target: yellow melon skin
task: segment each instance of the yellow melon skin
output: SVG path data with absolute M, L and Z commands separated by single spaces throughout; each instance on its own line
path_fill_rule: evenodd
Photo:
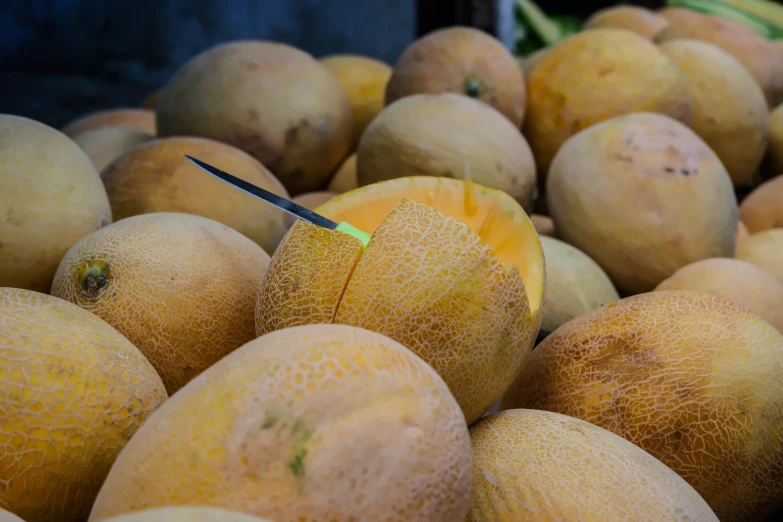
M 160 136 L 198 136 L 224 142 L 248 152 L 272 171 L 292 195 L 319 189 L 326 183 L 330 175 L 350 151 L 352 132 L 352 113 L 349 100 L 337 79 L 321 64 L 305 52 L 285 44 L 264 41 L 244 40 L 217 45 L 197 55 L 184 64 L 166 85 L 157 108 L 157 121 Z
M 730 177 L 717 156 L 690 128 L 664 115 L 648 113 L 637 113 L 614 118 L 588 128 L 573 137 L 560 149 L 550 169 L 547 181 L 547 201 L 550 214 L 562 239 L 587 254 L 603 268 L 621 293 L 631 294 L 649 291 L 681 267 L 696 261 L 712 257 L 734 257 L 738 217 L 737 203 Z
M 24 522 L 23 520 L 12 513 L 0 508 L 0 522 Z
M 658 522 L 718 522 L 717 518 L 708 505 L 687 482 L 652 456 L 628 441 L 602 428 L 575 418 L 551 412 L 523 409 L 513 409 L 486 416 L 470 428 L 474 457 L 471 505 L 466 522 L 517 522 L 521 521 L 552 522 L 568 521 L 600 522 L 623 520 Z
M 740 204 L 739 213 L 740 218 L 746 225 L 749 232 L 754 233 L 774 228 L 783 228 L 783 174 L 763 183 L 754 189 Z
M 517 127 L 501 114 L 486 104 L 459 94 L 442 93 L 409 95 L 390 105 L 374 119 L 364 132 L 357 153 L 357 178 L 360 186 L 406 176 L 440 176 L 459 179 L 469 179 L 484 186 L 504 191 L 520 203 L 525 210 L 530 210 L 536 197 L 536 166 L 529 146 Z
M 735 258 L 747 261 L 763 268 L 773 275 L 777 280 L 783 283 L 783 228 L 775 228 L 756 233 L 743 240 L 738 243 Z
M 171 506 L 169 507 L 145 509 L 104 519 L 105 522 L 274 522 L 267 519 L 263 519 L 243 513 L 228 511 L 224 509 L 199 506 Z
M 153 136 L 145 131 L 132 127 L 116 126 L 118 127 L 101 127 L 84 131 L 74 136 L 73 140 L 88 156 L 97 170 L 101 171 L 115 159 L 139 145 L 153 139 Z
M 356 168 L 357 158 L 356 153 L 352 154 L 343 162 L 330 181 L 327 190 L 334 193 L 339 194 L 345 193 L 358 187 L 357 166 Z
M 353 137 L 351 151 L 355 150 L 363 131 L 370 122 L 384 107 L 385 90 L 393 69 L 384 62 L 368 57 L 356 55 L 331 55 L 320 59 L 321 64 L 329 70 L 337 79 L 346 93 L 350 102 L 353 115 Z
M 567 322 L 535 348 L 519 378 L 503 400 L 502 409 L 527 408 L 551 411 L 579 418 L 620 435 L 656 457 L 691 484 L 723 522 L 762 520 L 783 501 L 783 422 L 783 335 L 766 321 L 732 301 L 703 292 L 687 291 L 657 291 L 624 299 Z
M 289 227 L 285 212 L 206 173 L 187 159 L 185 154 L 201 160 L 275 194 L 288 198 L 289 194 L 279 180 L 252 156 L 234 147 L 214 140 L 194 137 L 173 137 L 158 139 L 135 148 L 117 159 L 101 173 L 111 204 L 115 221 L 136 215 L 157 212 L 173 212 L 199 215 L 222 223 L 234 229 L 256 242 L 271 255 Z
M 583 31 L 553 46 L 540 60 L 528 76 L 528 110 L 524 131 L 532 149 L 541 175 L 545 175 L 557 151 L 568 138 L 585 128 L 613 117 L 634 112 L 648 112 L 663 113 L 687 124 L 691 121 L 691 111 L 687 80 L 677 66 L 650 41 L 628 30 L 603 28 Z
M 505 116 L 517 127 L 521 126 L 525 116 L 526 94 L 524 76 L 515 58 L 500 41 L 487 33 L 471 27 L 449 27 L 434 31 L 413 42 L 403 53 L 396 63 L 386 88 L 385 103 L 389 105 L 402 98 L 416 94 L 434 94 L 450 92 L 475 98 L 489 104 Z
M 85 236 L 112 222 L 112 216 L 108 198 L 98 173 L 87 155 L 69 138 L 51 127 L 30 119 L 9 115 L 0 115 L 0 286 L 21 288 L 48 293 L 59 262 L 71 246 Z
M 97 111 L 78 118 L 63 127 L 62 132 L 72 138 L 87 131 L 101 128 L 112 127 L 128 127 L 135 128 L 153 136 L 156 135 L 156 118 L 154 110 L 144 109 L 120 108 L 116 109 Z
M 450 522 L 464 519 L 470 497 L 472 459 L 468 429 L 460 409 L 444 382 L 427 364 L 402 345 L 382 335 L 349 326 L 319 324 L 281 330 L 255 339 L 208 369 L 165 403 L 143 426 L 117 460 L 96 501 L 90 519 L 94 522 L 124 512 L 152 507 L 192 504 L 226 508 L 279 522 L 384 521 Z
M 470 424 L 483 414 L 500 398 L 520 370 L 534 342 L 540 325 L 543 296 L 544 266 L 538 236 L 519 205 L 503 193 L 474 185 L 472 189 L 462 182 L 443 178 L 417 177 L 379 183 L 335 197 L 314 211 L 338 222 L 343 220 L 374 235 L 363 253 L 360 242 L 349 235 L 331 231 L 301 221 L 296 223 L 275 253 L 261 288 L 256 308 L 256 335 L 302 324 L 333 323 L 356 326 L 390 336 L 427 361 L 445 379 Z
M 0 508 L 9 510 L 28 522 L 77 522 L 86 517 L 102 483 L 120 451 L 140 426 L 167 398 L 163 383 L 147 359 L 123 336 L 100 318 L 68 302 L 37 292 L 11 288 L 0 288 L 0 449 Z M 11 522 L 0 513 L 0 520 Z
M 629 30 L 645 38 L 653 39 L 670 24 L 667 19 L 643 7 L 627 5 L 619 5 L 598 10 L 587 19 L 584 25 L 584 29 L 609 28 L 616 28 Z
M 764 93 L 770 107 L 783 91 L 783 56 L 773 43 L 750 28 L 738 22 L 723 17 L 700 13 L 690 9 L 674 8 L 659 10 L 658 14 L 669 20 L 670 25 L 655 38 L 658 43 L 679 39 L 698 39 L 714 44 L 731 54 L 750 72 Z
M 174 213 L 154 213 L 127 218 L 88 236 L 74 246 L 62 260 L 51 289 L 53 295 L 74 303 L 104 319 L 123 334 L 144 353 L 159 373 L 170 394 L 182 387 L 194 377 L 229 353 L 255 337 L 252 310 L 270 258 L 258 245 L 227 226 L 199 216 Z
M 736 187 L 751 182 L 765 154 L 769 132 L 769 112 L 764 93 L 744 66 L 730 54 L 719 47 L 710 43 L 693 39 L 678 39 L 665 42 L 659 48 L 678 65 L 688 80 L 690 97 L 693 110 L 693 119 L 690 126 L 716 153 L 726 168 Z
M 546 331 L 551 332 L 576 316 L 586 313 L 608 303 L 621 299 L 610 279 L 595 261 L 576 248 L 562 241 L 546 236 L 540 237 L 547 269 L 546 290 L 546 297 L 541 328 Z

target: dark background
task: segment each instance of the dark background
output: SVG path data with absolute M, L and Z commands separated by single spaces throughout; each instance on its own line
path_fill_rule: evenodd
M 179 66 L 192 56 L 215 44 L 229 40 L 249 38 L 275 40 L 295 45 L 318 57 L 334 53 L 358 53 L 378 58 L 392 64 L 407 45 L 417 36 L 437 28 L 457 24 L 487 26 L 489 0 L 88 0 L 0 0 L 0 112 L 27 116 L 57 127 L 92 110 L 138 105 L 144 97 L 167 80 Z M 541 1 L 537 2 L 548 14 L 568 14 L 584 17 L 601 7 L 618 3 L 609 1 Z M 629 2 L 658 7 L 662 2 Z

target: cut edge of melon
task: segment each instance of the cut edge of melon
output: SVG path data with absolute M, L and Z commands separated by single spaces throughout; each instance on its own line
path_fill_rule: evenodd
M 479 235 L 506 269 L 516 266 L 523 280 L 531 313 L 536 314 L 543 304 L 545 271 L 543 252 L 535 227 L 521 206 L 506 193 L 471 182 L 448 178 L 425 176 L 411 176 L 375 183 L 338 195 L 316 208 L 315 212 L 337 222 L 344 221 L 372 235 L 386 216 L 404 199 L 409 199 L 429 206 L 466 225 L 474 232 Z M 499 227 L 495 225 L 506 219 L 510 226 Z

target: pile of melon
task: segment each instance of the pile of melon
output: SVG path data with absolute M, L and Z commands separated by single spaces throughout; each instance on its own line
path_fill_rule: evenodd
M 393 65 L 363 55 L 314 56 L 283 43 L 252 39 L 223 43 L 194 56 L 139 108 L 107 108 L 59 128 L 18 115 L 0 115 L 0 522 L 286 522 L 751 521 L 772 520 L 783 503 L 783 104 L 783 51 L 733 22 L 685 9 L 621 9 L 598 12 L 583 30 L 539 52 L 525 67 L 492 35 L 464 26 L 441 29 L 412 42 Z M 303 221 L 200 170 L 185 157 L 190 155 L 338 222 L 346 222 L 369 235 L 369 241 Z

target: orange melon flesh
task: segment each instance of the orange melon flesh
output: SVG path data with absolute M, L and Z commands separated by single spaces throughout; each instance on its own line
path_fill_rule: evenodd
M 487 188 L 477 184 L 450 179 L 425 176 L 399 178 L 374 184 L 337 196 L 314 210 L 335 222 L 345 221 L 368 233 L 374 233 L 385 217 L 405 198 L 429 206 L 463 223 L 482 238 L 505 268 L 517 267 L 526 288 L 531 313 L 535 315 L 542 303 L 544 270 L 540 245 L 534 226 L 517 202 L 501 191 Z

